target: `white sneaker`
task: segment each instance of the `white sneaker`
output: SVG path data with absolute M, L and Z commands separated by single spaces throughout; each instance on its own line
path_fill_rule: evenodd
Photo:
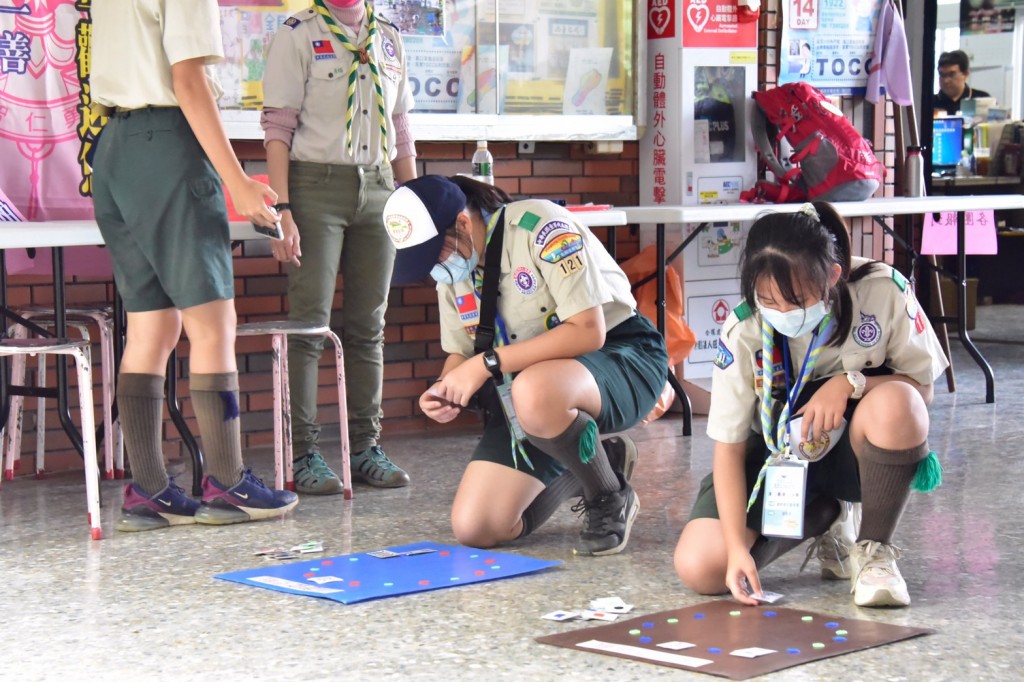
M 855 574 L 850 556 L 855 546 L 861 520 L 861 504 L 839 500 L 840 513 L 828 531 L 820 536 L 808 547 L 804 565 L 816 554 L 821 566 L 821 578 L 827 580 L 848 580 Z
M 907 606 L 911 603 L 906 584 L 896 563 L 901 551 L 893 545 L 881 543 L 876 541 L 865 540 L 857 543 L 851 556 L 855 572 L 851 587 L 856 605 L 868 607 L 897 606 Z

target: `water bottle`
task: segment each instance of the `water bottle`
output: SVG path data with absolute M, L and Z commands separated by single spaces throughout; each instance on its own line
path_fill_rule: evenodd
M 489 151 L 487 141 L 478 141 L 477 148 L 472 158 L 472 176 L 475 180 L 493 185 L 494 184 L 493 161 L 493 157 Z
M 924 179 L 923 178 L 923 171 L 922 146 L 908 146 L 907 151 L 904 168 L 905 176 L 905 196 L 910 197 L 919 197 L 923 196 Z

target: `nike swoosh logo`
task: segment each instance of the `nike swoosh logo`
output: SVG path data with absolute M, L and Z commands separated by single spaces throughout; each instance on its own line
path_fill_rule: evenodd
M 161 499 L 157 498 L 158 502 L 159 502 L 167 507 L 171 507 L 173 503 L 169 501 L 165 501 Z
M 240 498 L 244 500 L 248 500 L 249 495 L 247 494 L 237 493 L 236 491 L 235 495 Z

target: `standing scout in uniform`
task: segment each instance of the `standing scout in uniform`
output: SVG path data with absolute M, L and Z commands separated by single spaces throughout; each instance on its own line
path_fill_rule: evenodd
M 216 104 L 220 89 L 205 67 L 224 58 L 216 0 L 106 0 L 93 4 L 92 95 L 111 117 L 98 140 L 94 161 L 94 202 L 97 221 L 113 260 L 116 286 L 127 310 L 127 340 L 119 370 L 117 400 L 134 480 L 127 488 L 118 530 L 137 531 L 195 522 L 221 524 L 278 516 L 297 504 L 295 493 L 271 490 L 242 465 L 239 422 L 237 369 L 234 348 L 236 320 L 227 213 L 221 182 L 227 186 L 240 213 L 265 226 L 273 226 L 277 218 L 264 201 L 277 199 L 272 189 L 245 176 L 223 131 Z M 201 505 L 168 479 L 161 448 L 162 408 L 166 361 L 179 340 L 183 325 L 190 342 L 190 393 L 207 457 Z
M 527 535 L 542 524 L 569 497 L 582 494 L 586 521 L 575 551 L 591 555 L 615 554 L 624 548 L 640 505 L 628 479 L 635 463 L 635 448 L 625 439 L 617 440 L 613 464 L 597 433 L 621 431 L 634 425 L 653 408 L 666 379 L 667 356 L 662 336 L 636 310 L 626 277 L 593 234 L 564 209 L 545 200 L 512 201 L 501 189 L 463 177 L 424 176 L 399 188 L 385 206 L 384 221 L 397 248 L 396 267 L 411 277 L 430 275 L 438 282 L 442 347 L 448 354 L 441 377 L 418 401 L 425 414 L 440 423 L 451 421 L 490 379 L 511 387 L 501 402 L 518 417 L 518 437 L 513 436 L 500 406 L 492 408 L 483 435 L 462 478 L 452 509 L 453 530 L 460 543 L 487 548 Z M 481 341 L 493 331 L 493 342 Z
M 816 202 L 793 214 L 770 214 L 757 220 L 751 229 L 740 264 L 743 301 L 724 324 L 713 379 L 707 434 L 715 441 L 713 472 L 704 481 L 675 553 L 676 570 L 688 588 L 706 594 L 729 591 L 742 603 L 755 604 L 750 592 L 761 592 L 757 570 L 805 538 L 825 533 L 816 545 L 824 578 L 851 580 L 855 603 L 861 606 L 905 606 L 911 601 L 896 562 L 899 552 L 891 540 L 912 488 L 928 491 L 938 483 L 939 467 L 927 444 L 932 383 L 947 366 L 943 352 L 907 281 L 891 266 L 850 256 L 850 238 L 842 219 L 828 203 Z M 863 517 L 857 537 L 850 537 L 850 505 L 836 501 L 862 502 Z
M 415 150 L 407 115 L 414 103 L 407 79 L 403 47 L 398 29 L 361 0 L 315 0 L 314 6 L 288 19 L 271 42 L 265 71 L 263 124 L 271 184 L 281 197 L 278 209 L 285 239 L 272 245 L 275 258 L 288 264 L 290 319 L 329 324 L 339 268 L 345 283 L 342 331 L 348 392 L 348 415 L 354 476 L 377 487 L 399 487 L 409 484 L 409 476 L 390 461 L 380 447 L 384 320 L 395 252 L 381 222 L 381 210 L 395 183 L 415 178 Z M 341 491 L 341 483 L 320 454 L 317 415 L 318 367 L 325 339 L 298 335 L 289 339 L 289 377 L 292 399 L 292 427 L 298 456 L 294 474 L 297 491 L 332 495 Z

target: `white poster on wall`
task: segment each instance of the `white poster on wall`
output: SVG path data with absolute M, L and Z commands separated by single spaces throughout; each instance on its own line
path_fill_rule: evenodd
M 696 344 L 693 350 L 684 363 L 684 372 L 687 379 L 707 378 L 711 376 L 714 360 L 716 356 L 723 325 L 732 309 L 741 301 L 738 280 L 732 279 L 686 282 L 684 294 L 687 324 L 695 334 Z
M 584 48 L 571 50 L 565 84 L 563 99 L 563 115 L 602 115 L 606 113 L 606 86 L 612 57 L 613 47 L 605 48 Z

